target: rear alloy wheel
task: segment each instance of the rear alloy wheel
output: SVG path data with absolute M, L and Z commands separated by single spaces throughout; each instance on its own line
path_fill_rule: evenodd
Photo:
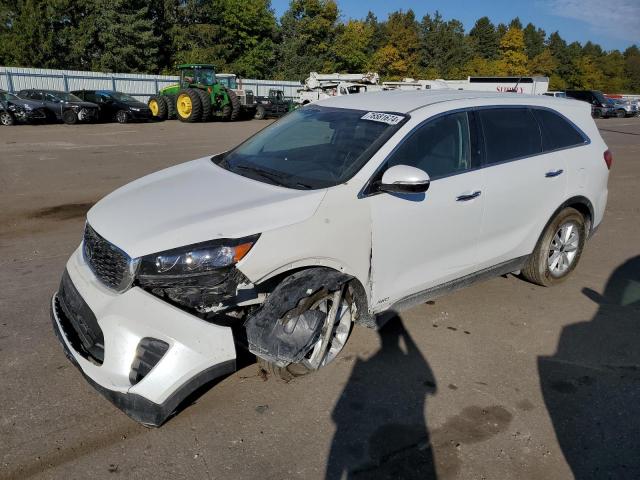
M 521 273 L 523 277 L 532 282 L 542 286 L 551 286 L 564 281 L 575 268 L 581 256 L 586 239 L 587 231 L 587 224 L 582 214 L 573 208 L 564 208 L 548 225 Z
M 202 108 L 202 115 L 201 120 L 204 122 L 210 119 L 212 107 L 211 100 L 209 93 L 205 90 L 199 89 L 194 89 L 200 97 Z
M 153 118 L 157 120 L 166 120 L 167 118 L 168 110 L 167 97 L 161 96 L 151 96 L 148 102 L 148 106 L 151 112 Z
M 256 108 L 256 112 L 254 116 L 255 119 L 261 120 L 266 118 L 266 111 L 264 106 L 262 105 L 258 105 Z
M 129 113 L 124 110 L 119 110 L 116 114 L 116 121 L 121 124 L 125 124 L 129 122 Z
M 625 118 L 626 116 L 626 111 L 622 109 L 618 110 L 617 109 L 616 114 L 617 118 Z
M 75 111 L 70 110 L 66 110 L 62 115 L 62 119 L 65 124 L 72 125 L 77 123 L 78 121 L 78 116 Z
M 1 112 L 0 113 L 0 124 L 6 126 L 10 126 L 15 125 L 15 118 L 12 113 L 4 111 L 3 111 Z
M 202 103 L 196 89 L 189 88 L 181 91 L 178 95 L 176 103 L 178 120 L 190 123 L 199 122 L 202 117 Z
M 285 366 L 279 366 L 258 357 L 258 364 L 261 369 L 287 382 L 296 377 L 306 375 L 325 366 L 333 361 L 343 349 L 350 334 L 356 313 L 356 307 L 353 297 L 353 288 L 349 284 L 334 292 L 330 292 L 319 298 L 308 310 L 318 310 L 327 315 L 321 333 L 320 338 L 310 350 L 302 361 L 298 363 L 292 363 Z

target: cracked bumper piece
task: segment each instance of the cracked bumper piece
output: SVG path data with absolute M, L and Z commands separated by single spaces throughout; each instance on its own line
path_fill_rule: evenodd
M 64 349 L 66 355 L 95 389 L 137 422 L 154 426 L 160 426 L 189 394 L 207 382 L 234 371 L 236 354 L 231 329 L 206 322 L 173 306 L 137 287 L 132 288 L 120 295 L 102 286 L 83 261 L 79 248 L 68 261 L 60 290 L 52 297 L 51 316 L 54 330 Z

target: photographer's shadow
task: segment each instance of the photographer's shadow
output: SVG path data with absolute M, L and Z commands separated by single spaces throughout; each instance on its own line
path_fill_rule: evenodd
M 640 479 L 640 256 L 636 256 L 618 267 L 609 278 L 603 296 L 590 289 L 583 289 L 584 293 L 600 306 L 592 320 L 570 325 L 562 329 L 556 353 L 549 357 L 539 357 L 538 363 L 543 396 L 561 448 L 576 479 Z
M 367 360 L 357 359 L 348 382 L 332 413 L 332 418 L 336 425 L 336 431 L 332 444 L 328 462 L 326 478 L 331 480 L 345 478 L 436 479 L 433 456 L 425 419 L 425 404 L 428 395 L 436 392 L 436 385 L 431 369 L 404 327 L 400 318 L 396 315 L 379 330 L 382 345 L 379 351 Z

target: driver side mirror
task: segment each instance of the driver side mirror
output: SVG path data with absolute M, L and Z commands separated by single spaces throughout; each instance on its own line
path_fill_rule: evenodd
M 380 182 L 376 185 L 378 191 L 390 193 L 424 193 L 429 189 L 430 183 L 430 177 L 426 172 L 418 168 L 406 165 L 397 165 L 390 168 L 385 171 Z

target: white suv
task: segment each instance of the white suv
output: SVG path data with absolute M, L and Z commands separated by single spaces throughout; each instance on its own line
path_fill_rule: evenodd
M 134 181 L 104 198 L 89 211 L 83 242 L 68 261 L 59 290 L 52 298 L 53 326 L 69 357 L 96 388 L 138 422 L 159 426 L 185 397 L 203 383 L 235 370 L 236 346 L 250 349 L 265 369 L 286 379 L 313 371 L 331 362 L 344 346 L 354 323 L 376 328 L 389 316 L 381 313 L 403 309 L 484 277 L 515 272 L 531 282 L 548 286 L 564 280 L 576 266 L 586 241 L 604 217 L 611 156 L 591 117 L 589 104 L 556 98 L 461 91 L 396 91 L 336 97 L 297 109 L 228 152 L 182 164 Z

